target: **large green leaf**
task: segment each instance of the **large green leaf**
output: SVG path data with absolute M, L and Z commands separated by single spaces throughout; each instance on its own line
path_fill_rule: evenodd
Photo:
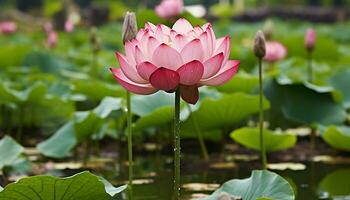
M 97 107 L 92 110 L 86 111 L 79 111 L 74 113 L 73 119 L 68 122 L 64 125 L 58 130 L 48 139 L 40 143 L 39 143 L 37 147 L 42 154 L 49 157 L 58 158 L 63 158 L 69 156 L 72 149 L 79 143 L 87 138 L 91 137 L 92 135 L 100 133 L 104 129 L 103 125 L 106 121 L 113 111 L 119 110 L 121 107 L 121 99 L 117 98 L 109 97 L 105 97 Z
M 171 123 L 174 117 L 174 108 L 170 106 L 165 106 L 155 110 L 151 113 L 148 115 L 142 117 L 138 120 L 136 122 L 134 127 L 134 131 L 140 131 L 146 128 L 153 126 L 157 126 L 164 125 L 164 124 Z
M 331 127 L 330 125 L 322 135 L 322 137 L 328 144 L 334 148 L 343 150 L 348 151 L 350 151 L 350 127 L 340 126 L 336 126 L 332 125 Z
M 20 104 L 31 102 L 35 102 L 40 100 L 43 99 L 47 91 L 47 90 L 46 86 L 42 83 L 38 83 L 34 84 L 26 89 L 21 91 L 14 90 L 10 88 L 8 84 L 4 83 L 0 85 L 0 93 L 1 101 L 6 102 Z
M 106 192 L 104 184 L 98 177 L 88 172 L 83 172 L 73 176 L 65 178 L 58 178 L 50 176 L 36 176 L 20 179 L 18 182 L 7 185 L 1 193 L 0 191 L 0 199 L 32 200 L 47 200 L 51 199 L 62 200 L 76 199 L 93 200 L 109 200 L 114 199 Z M 121 192 L 120 190 L 117 192 Z
M 245 73 L 238 73 L 240 74 L 236 74 L 234 78 L 232 79 L 227 83 L 221 86 L 217 87 L 218 90 L 224 92 L 230 93 L 235 92 L 241 92 L 250 93 L 254 91 L 254 89 L 256 89 L 258 85 L 258 77 Z
M 0 68 L 8 67 L 17 66 L 21 64 L 24 57 L 32 48 L 32 46 L 31 45 L 27 45 L 18 44 L 14 45 L 2 45 L 0 49 Z
M 144 116 L 148 115 L 153 112 L 157 109 L 166 106 L 174 106 L 174 94 L 170 94 L 163 92 L 157 92 L 157 93 L 150 95 L 144 96 L 146 95 L 138 95 L 132 96 L 131 100 L 132 112 L 137 115 L 140 116 Z
M 267 152 L 271 152 L 286 149 L 292 147 L 296 144 L 297 139 L 296 135 L 288 134 L 287 133 L 275 132 L 268 130 L 265 129 L 263 133 L 264 133 L 264 144 Z M 260 143 L 259 136 L 260 138 L 259 129 L 257 128 L 245 128 L 247 127 L 233 131 L 230 135 L 230 137 L 240 144 L 244 145 L 246 147 L 256 150 L 260 150 Z
M 330 84 L 336 89 L 341 92 L 343 99 L 343 103 L 346 108 L 350 108 L 350 94 L 349 90 L 350 82 L 349 76 L 350 78 L 350 69 L 347 70 L 343 71 L 342 71 L 337 74 L 330 79 Z
M 320 87 L 309 84 L 289 84 L 283 85 L 275 81 L 270 81 L 267 85 L 265 93 L 267 97 L 271 102 L 272 106 L 273 104 L 272 110 L 277 110 L 282 113 L 284 117 L 292 121 L 300 123 L 308 124 L 310 125 L 316 123 L 328 125 L 329 124 L 341 124 L 345 121 L 346 117 L 346 112 L 342 105 L 335 103 L 332 97 L 331 89 L 330 91 L 329 88 Z
M 0 169 L 1 169 L 6 166 L 11 166 L 11 165 L 16 163 L 20 156 L 23 152 L 24 151 L 23 147 L 10 137 L 8 136 L 4 136 L 0 141 Z
M 70 121 L 63 126 L 55 133 L 48 139 L 42 142 L 37 145 L 37 149 L 44 155 L 48 157 L 59 158 L 63 158 L 69 156 L 71 151 L 75 146 L 77 143 L 76 135 L 74 125 L 72 121 Z
M 348 199 L 345 197 L 349 197 L 350 193 L 350 186 L 349 182 L 350 176 L 350 169 L 343 169 L 333 172 L 325 177 L 321 182 L 319 186 L 319 190 L 324 193 L 324 192 L 328 194 L 335 199 Z
M 203 200 L 217 200 L 218 195 L 223 192 L 225 192 L 231 195 L 240 197 L 245 200 L 267 199 L 280 200 L 295 200 L 293 190 L 287 181 L 277 174 L 272 172 L 259 170 L 254 170 L 250 178 L 244 179 L 237 179 L 231 180 L 225 183 L 211 195 L 208 197 L 200 199 Z
M 233 127 L 239 123 L 243 120 L 259 111 L 259 97 L 255 95 L 250 95 L 242 93 L 233 93 L 235 94 L 225 95 L 221 98 L 216 100 L 207 98 L 202 101 L 200 108 L 192 113 L 195 118 L 199 124 L 200 129 L 203 131 L 207 131 L 217 129 L 229 129 Z M 193 126 L 191 120 L 187 119 L 182 125 L 182 129 L 188 130 L 192 130 Z M 264 98 L 263 105 L 264 109 L 269 108 L 269 102 Z

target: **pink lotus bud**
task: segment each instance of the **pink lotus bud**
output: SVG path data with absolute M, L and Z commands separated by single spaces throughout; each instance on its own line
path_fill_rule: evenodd
M 73 32 L 74 30 L 74 25 L 70 20 L 66 20 L 68 21 L 65 21 L 64 26 L 64 30 L 67 32 Z
M 50 48 L 52 48 L 56 47 L 57 41 L 58 41 L 58 37 L 57 32 L 53 31 L 52 31 L 48 33 L 47 43 Z
M 186 19 L 178 19 L 171 28 L 162 24 L 157 25 L 147 22 L 144 28 L 137 32 L 136 39 L 125 42 L 125 48 L 126 56 L 116 51 L 116 56 L 121 68 L 111 68 L 112 73 L 121 86 L 133 93 L 146 95 L 154 93 L 160 90 L 169 92 L 173 92 L 180 86 L 181 98 L 189 103 L 194 104 L 199 100 L 199 93 L 198 88 L 203 85 L 214 86 L 221 85 L 229 81 L 237 71 L 240 63 L 238 60 L 230 60 L 231 44 L 230 37 L 228 36 L 217 39 L 210 23 L 200 26 L 193 27 Z
M 124 20 L 122 30 L 122 37 L 123 43 L 130 41 L 136 37 L 137 31 L 137 26 L 136 17 L 134 12 L 127 12 L 124 18 Z
M 47 33 L 48 34 L 53 31 L 53 24 L 50 22 L 45 22 L 43 26 L 43 28 L 46 34 Z
M 266 54 L 264 58 L 264 60 L 268 61 L 269 62 L 275 62 L 284 59 L 287 55 L 287 51 L 286 47 L 282 44 L 276 41 L 270 41 L 266 42 Z
M 155 11 L 159 17 L 164 18 L 170 18 L 176 16 L 178 16 L 182 12 L 184 7 L 184 3 L 183 0 L 162 0 L 162 2 L 158 5 L 155 7 Z
M 265 40 L 264 34 L 260 29 L 256 34 L 254 44 L 254 52 L 256 56 L 256 57 L 261 58 L 263 58 L 264 57 L 266 53 L 266 49 L 265 45 L 266 41 Z
M 310 28 L 311 29 L 308 29 L 305 35 L 305 47 L 308 51 L 312 51 L 314 49 L 316 40 L 316 33 L 314 29 Z
M 11 21 L 3 21 L 5 22 L 0 22 L 0 33 L 2 33 L 6 34 L 15 32 L 17 29 L 17 24 L 15 22 Z

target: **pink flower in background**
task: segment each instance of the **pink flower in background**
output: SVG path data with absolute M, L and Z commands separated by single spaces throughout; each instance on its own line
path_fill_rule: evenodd
M 74 25 L 70 20 L 66 20 L 68 21 L 65 21 L 64 25 L 64 29 L 66 32 L 70 32 L 74 31 Z
M 182 12 L 184 5 L 184 4 L 183 0 L 162 0 L 160 4 L 155 7 L 155 11 L 157 14 L 159 16 L 163 18 L 170 18 L 178 15 Z
M 316 40 L 316 33 L 314 29 L 310 28 L 311 29 L 308 29 L 305 35 L 305 48 L 310 51 L 312 51 L 314 49 Z
M 6 34 L 15 32 L 17 29 L 17 24 L 15 22 L 11 21 L 2 21 L 4 22 L 0 22 L 0 33 L 4 33 Z
M 53 31 L 54 27 L 53 29 L 53 24 L 50 22 L 46 22 L 43 24 L 43 28 L 46 34 L 47 33 L 48 34 Z
M 133 93 L 146 95 L 162 90 L 169 92 L 173 92 L 180 86 L 182 99 L 189 103 L 194 104 L 198 101 L 199 96 L 198 87 L 204 85 L 215 86 L 224 84 L 231 79 L 238 69 L 239 65 L 239 60 L 229 60 L 230 50 L 230 38 L 228 36 L 216 39 L 215 34 L 210 23 L 200 26 L 193 27 L 186 19 L 180 19 L 173 25 L 172 29 L 164 25 L 160 24 L 157 26 L 147 22 L 144 29 L 139 30 L 136 39 L 125 43 L 125 48 L 126 56 L 116 51 L 117 58 L 121 67 L 119 68 L 111 68 L 111 70 L 117 80 L 124 88 Z
M 287 55 L 287 51 L 286 47 L 282 44 L 276 41 L 267 41 L 265 45 L 266 45 L 266 53 L 264 59 L 265 60 L 269 62 L 275 62 L 284 59 Z
M 58 40 L 58 36 L 57 32 L 53 31 L 52 31 L 48 33 L 47 42 L 48 46 L 52 48 L 56 47 L 57 42 Z

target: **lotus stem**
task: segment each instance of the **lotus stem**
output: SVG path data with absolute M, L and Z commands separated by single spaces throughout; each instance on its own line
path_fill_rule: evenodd
M 130 200 L 132 199 L 133 195 L 133 189 L 132 185 L 133 177 L 133 160 L 132 141 L 132 123 L 131 104 L 131 97 L 130 92 L 127 91 L 126 95 L 127 107 L 127 127 L 128 145 L 128 168 L 129 166 L 128 173 L 128 188 L 129 188 L 128 192 L 128 196 Z
M 307 55 L 308 71 L 308 82 L 312 83 L 313 81 L 313 76 L 312 61 L 312 53 L 313 52 L 309 51 L 308 50 Z
M 267 167 L 267 163 L 266 152 L 264 143 L 263 130 L 264 119 L 263 112 L 263 89 L 262 64 L 262 58 L 259 58 L 259 128 L 260 142 L 260 146 L 262 165 L 263 169 L 266 169 Z
M 180 88 L 178 88 L 175 93 L 175 107 L 174 126 L 174 168 L 175 166 L 174 173 L 174 194 L 173 199 L 175 200 L 179 200 L 180 198 L 180 154 L 181 150 L 180 141 Z
M 193 125 L 195 129 L 198 139 L 201 149 L 202 153 L 203 156 L 206 161 L 209 160 L 208 152 L 204 141 L 202 133 L 199 127 L 196 119 L 194 115 L 193 117 L 191 106 L 188 104 L 187 103 L 187 107 L 190 113 L 190 118 Z

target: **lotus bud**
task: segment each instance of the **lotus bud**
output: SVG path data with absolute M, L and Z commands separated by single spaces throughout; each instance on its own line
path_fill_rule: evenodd
M 268 40 L 272 39 L 273 32 L 274 28 L 274 25 L 272 21 L 271 20 L 267 20 L 269 21 L 266 21 L 263 27 L 263 32 L 265 36 L 266 39 Z
M 95 53 L 99 52 L 101 48 L 101 44 L 100 39 L 97 34 L 97 30 L 94 26 L 91 30 L 90 43 L 91 43 L 93 52 Z
M 308 29 L 305 35 L 305 47 L 308 51 L 312 51 L 314 49 L 316 40 L 316 33 L 314 29 L 310 28 L 311 29 Z
M 57 32 L 53 31 L 52 31 L 48 33 L 47 42 L 48 46 L 51 48 L 52 48 L 56 47 L 58 39 L 58 35 Z
M 264 34 L 260 29 L 256 34 L 255 38 L 254 47 L 254 52 L 256 56 L 256 57 L 261 58 L 263 58 L 264 57 L 266 53 L 265 40 Z
M 137 34 L 137 26 L 136 17 L 134 12 L 127 12 L 124 19 L 122 30 L 122 35 L 123 43 L 124 43 L 131 40 L 135 38 Z

